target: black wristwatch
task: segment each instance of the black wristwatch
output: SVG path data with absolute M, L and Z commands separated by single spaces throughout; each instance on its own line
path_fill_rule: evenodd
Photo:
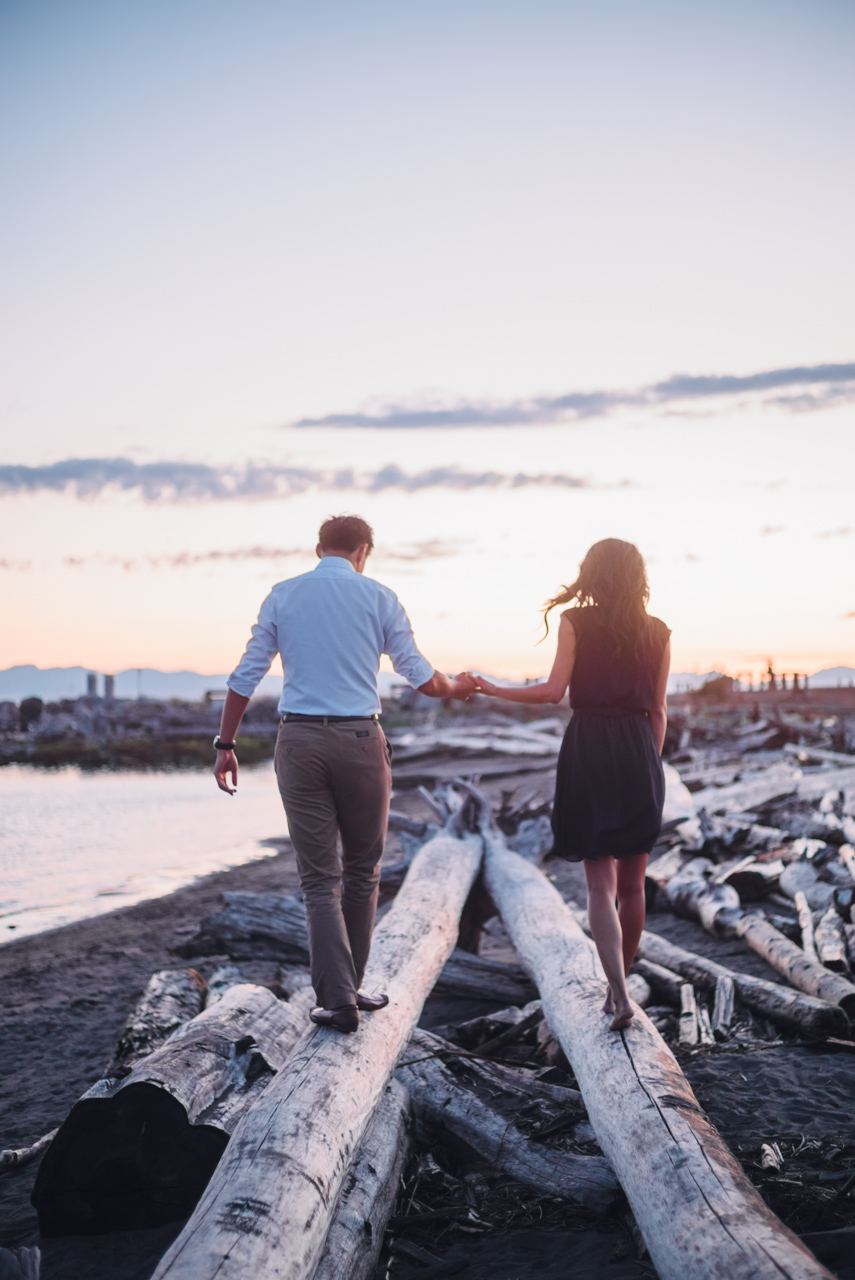
M 236 746 L 236 742 L 223 742 L 217 734 L 213 740 L 213 745 L 216 750 L 221 751 L 233 751 Z

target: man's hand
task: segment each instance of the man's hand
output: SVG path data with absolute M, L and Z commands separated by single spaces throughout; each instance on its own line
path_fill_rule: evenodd
M 238 770 L 238 762 L 234 751 L 218 751 L 213 771 L 218 785 L 219 789 L 230 795 L 236 794 Z M 231 786 L 228 780 L 231 776 Z
M 477 690 L 476 682 L 470 673 L 464 672 L 453 678 L 451 682 L 452 691 L 450 696 L 455 699 L 465 701 Z

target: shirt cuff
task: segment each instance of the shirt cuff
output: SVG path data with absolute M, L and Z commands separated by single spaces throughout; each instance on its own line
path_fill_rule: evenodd
M 250 698 L 252 697 L 261 679 L 252 679 L 247 677 L 243 677 L 232 674 L 227 681 L 227 688 L 233 691 L 243 697 Z
M 398 673 L 406 679 L 413 689 L 418 689 L 432 678 L 435 669 L 425 658 L 420 658 L 406 665 L 406 670 L 399 669 Z

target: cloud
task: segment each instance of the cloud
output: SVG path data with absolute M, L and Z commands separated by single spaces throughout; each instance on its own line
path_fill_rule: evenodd
M 774 535 L 783 532 L 786 526 L 781 525 L 766 525 L 761 530 L 761 535 L 765 536 Z
M 820 538 L 844 537 L 850 535 L 855 531 L 852 527 L 844 526 L 839 526 L 838 528 L 820 532 L 816 536 Z
M 382 492 L 390 489 L 411 492 L 434 488 L 458 489 L 542 487 L 587 488 L 587 480 L 564 474 L 539 474 L 465 471 L 453 466 L 436 467 L 409 475 L 394 463 L 374 472 L 358 473 L 350 469 L 330 471 L 253 463 L 237 468 L 168 461 L 140 464 L 128 459 L 70 459 L 43 466 L 0 465 L 0 496 L 50 491 L 72 493 L 81 498 L 93 498 L 108 490 L 136 491 L 150 502 L 265 500 L 287 498 L 313 488 L 330 491 Z
M 26 571 L 31 568 L 32 562 L 28 560 L 15 560 L 4 558 L 0 558 L 0 570 L 11 570 Z
M 275 562 L 297 557 L 313 561 L 315 557 L 314 547 L 281 548 L 258 545 L 250 547 L 223 550 L 217 549 L 201 552 L 186 551 L 161 555 L 128 556 L 106 555 L 101 553 L 85 556 L 68 555 L 61 561 L 66 568 L 85 568 L 92 566 L 120 568 L 127 572 L 137 572 L 143 569 L 181 569 L 207 565 L 253 562 Z M 427 559 L 444 558 L 458 554 L 465 542 L 431 539 L 402 544 L 394 548 L 376 547 L 371 560 L 376 563 L 414 563 Z M 0 560 L 0 568 L 29 567 L 29 562 L 7 562 Z
M 387 404 L 362 412 L 338 413 L 315 418 L 303 418 L 289 425 L 304 428 L 314 427 L 404 429 L 539 425 L 603 418 L 622 407 L 655 407 L 679 401 L 706 401 L 735 396 L 763 396 L 763 402 L 795 411 L 825 408 L 855 400 L 855 362 L 812 366 L 797 366 L 745 375 L 680 375 L 633 390 L 573 392 L 558 396 L 494 401 L 460 399 L 453 403 Z M 768 393 L 783 390 L 791 394 L 772 396 Z

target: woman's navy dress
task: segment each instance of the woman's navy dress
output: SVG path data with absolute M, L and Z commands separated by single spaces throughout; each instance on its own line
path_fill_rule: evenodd
M 665 787 L 663 769 L 649 717 L 660 667 L 670 631 L 659 618 L 647 618 L 647 633 L 631 658 L 618 653 L 609 632 L 601 625 L 596 605 L 568 610 L 576 637 L 576 654 L 570 685 L 570 700 L 573 711 L 559 754 L 553 812 L 554 855 L 572 861 L 613 856 L 619 858 L 651 851 L 660 831 Z

